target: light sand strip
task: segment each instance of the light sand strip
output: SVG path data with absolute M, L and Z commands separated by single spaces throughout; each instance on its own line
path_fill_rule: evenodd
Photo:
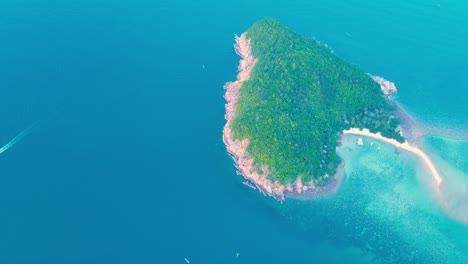
M 415 154 L 421 158 L 427 166 L 431 172 L 433 177 L 439 187 L 443 180 L 435 167 L 433 163 L 427 155 L 427 154 L 420 149 L 416 147 L 409 145 L 408 142 L 401 143 L 393 139 L 387 138 L 382 136 L 380 132 L 378 133 L 373 133 L 368 130 L 370 129 L 365 129 L 361 130 L 357 128 L 351 128 L 351 129 L 343 131 L 343 134 L 349 134 L 360 135 L 377 139 L 393 145 L 399 148 L 404 149 Z

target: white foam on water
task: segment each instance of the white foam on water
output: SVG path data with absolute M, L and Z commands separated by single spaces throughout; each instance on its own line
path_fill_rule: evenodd
M 35 123 L 21 132 L 6 144 L 1 148 L 0 149 L 0 154 L 4 153 L 6 151 L 12 147 L 18 142 L 30 133 L 32 129 L 36 126 L 38 122 Z

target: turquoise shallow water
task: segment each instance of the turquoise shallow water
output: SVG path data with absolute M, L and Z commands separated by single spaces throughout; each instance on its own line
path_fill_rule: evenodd
M 0 113 L 0 142 L 5 143 L 37 120 L 42 120 L 28 136 L 0 156 L 0 263 L 185 263 L 184 256 L 194 263 L 325 263 L 346 261 L 350 263 L 466 263 L 468 226 L 453 220 L 440 207 L 423 167 L 417 159 L 404 152 L 396 154 L 392 147 L 355 147 L 355 137 L 347 138 L 340 152 L 346 161 L 346 176 L 336 196 L 308 201 L 289 200 L 282 205 L 242 185 L 221 138 L 224 116 L 223 84 L 234 79 L 238 61 L 233 49 L 234 37 L 263 17 L 273 17 L 305 36 L 314 37 L 333 48 L 337 54 L 370 72 L 395 82 L 399 90 L 399 102 L 424 126 L 442 128 L 449 132 L 467 129 L 467 84 L 468 56 L 464 51 L 468 44 L 468 4 L 461 1 L 362 1 L 249 1 L 223 2 L 211 0 L 193 1 L 116 1 L 102 0 L 52 1 L 5 1 L 0 3 Z M 460 216 L 460 201 L 467 197 L 465 187 L 467 171 L 466 141 L 427 136 L 421 144 L 450 178 L 447 200 L 449 215 Z

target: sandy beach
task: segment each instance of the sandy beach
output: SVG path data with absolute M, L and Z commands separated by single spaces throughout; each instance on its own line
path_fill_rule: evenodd
M 384 137 L 379 133 L 373 133 L 366 129 L 361 130 L 357 128 L 351 128 L 351 129 L 343 131 L 343 134 L 351 134 L 364 136 L 380 140 L 389 144 L 393 145 L 398 148 L 406 150 L 418 156 L 426 165 L 430 171 L 434 180 L 439 187 L 443 180 L 437 169 L 434 164 L 431 160 L 427 155 L 427 154 L 420 149 L 414 146 L 412 146 L 407 142 L 401 143 L 393 139 L 388 138 Z

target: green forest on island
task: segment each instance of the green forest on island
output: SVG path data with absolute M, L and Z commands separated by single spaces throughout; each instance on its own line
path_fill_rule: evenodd
M 236 116 L 231 125 L 236 139 L 248 138 L 250 142 L 247 150 L 257 166 L 264 164 L 269 166 L 271 180 L 278 180 L 281 184 L 292 182 L 300 176 L 305 181 L 315 180 L 319 183 L 326 182 L 327 175 L 333 175 L 341 161 L 336 152 L 339 136 L 343 130 L 351 127 L 368 128 L 373 132 L 380 132 L 384 136 L 405 142 L 397 129 L 399 122 L 394 116 L 393 106 L 387 102 L 379 85 L 370 78 L 364 71 L 334 55 L 330 49 L 314 40 L 306 38 L 289 30 L 274 19 L 268 18 L 255 23 L 245 34 L 251 42 L 253 56 L 259 60 L 253 69 L 249 80 L 244 82 L 240 90 Z

